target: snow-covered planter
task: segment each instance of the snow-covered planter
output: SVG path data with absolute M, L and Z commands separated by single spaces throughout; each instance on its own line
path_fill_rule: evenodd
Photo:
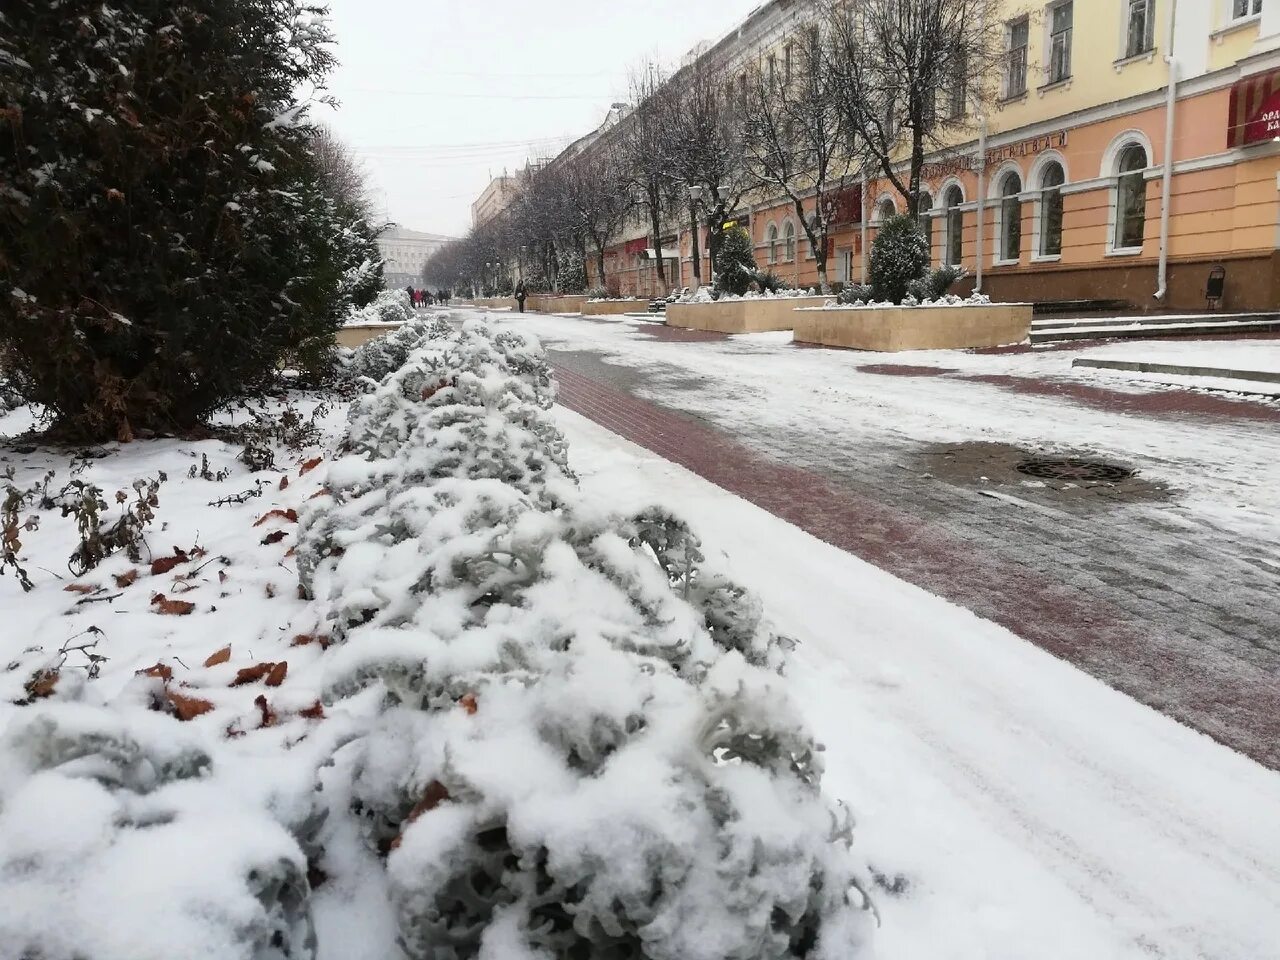
M 666 312 L 667 325 L 733 334 L 793 329 L 796 309 L 804 307 L 821 307 L 827 298 L 819 296 L 775 296 L 750 295 L 741 297 L 724 297 L 717 301 L 669 303 Z
M 964 299 L 949 295 L 920 304 L 864 303 L 844 305 L 829 300 L 823 307 L 798 310 L 795 315 L 795 341 L 868 350 L 888 352 L 923 349 L 966 349 L 999 346 L 1023 342 L 1030 334 L 1032 304 L 993 303 L 984 295 L 975 295 Z
M 443 315 L 416 316 L 411 313 L 393 329 L 381 331 L 379 335 L 364 342 L 342 359 L 346 378 L 370 388 L 404 364 L 412 350 L 425 338 L 444 336 L 450 328 Z M 399 295 L 407 301 L 407 294 L 399 290 Z
M 366 733 L 337 754 L 331 777 L 344 784 L 371 857 L 382 857 L 402 945 L 411 958 L 647 958 L 651 960 L 854 958 L 863 955 L 871 921 L 851 852 L 850 818 L 821 795 L 821 759 L 780 674 L 787 642 L 771 633 L 756 599 L 708 565 L 690 528 L 663 508 L 621 518 L 584 502 L 567 467 L 565 444 L 546 412 L 555 395 L 541 351 L 531 339 L 473 322 L 458 332 L 423 338 L 404 365 L 352 406 L 344 457 L 331 465 L 326 496 L 305 516 L 297 556 L 301 582 L 333 644 L 325 654 L 326 699 L 375 697 L 380 707 Z
M 589 299 L 584 302 L 581 308 L 582 316 L 604 316 L 619 315 L 645 310 L 647 301 L 629 297 L 627 298 L 611 298 Z

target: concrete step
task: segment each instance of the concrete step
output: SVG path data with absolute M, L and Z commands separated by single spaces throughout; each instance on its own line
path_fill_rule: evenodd
M 1256 320 L 1183 320 L 1179 322 L 1130 323 L 1089 326 L 1067 326 L 1060 324 L 1049 326 L 1033 325 L 1030 335 L 1031 343 L 1102 339 L 1148 339 L 1248 333 L 1280 332 L 1280 317 L 1262 315 Z
M 1201 377 L 1238 381 L 1247 384 L 1275 384 L 1280 391 L 1280 372 L 1274 371 L 1237 369 L 1191 364 L 1156 362 L 1137 360 L 1120 360 L 1082 357 L 1073 359 L 1073 367 Z
M 1063 318 L 1053 317 L 1035 317 L 1032 321 L 1032 329 L 1068 329 L 1094 327 L 1117 327 L 1137 325 L 1163 325 L 1184 323 L 1259 322 L 1280 321 L 1280 314 L 1269 312 L 1250 312 L 1244 313 L 1137 315 L 1112 315 L 1108 316 Z

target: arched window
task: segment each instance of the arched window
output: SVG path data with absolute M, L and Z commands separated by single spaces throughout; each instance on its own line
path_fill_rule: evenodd
M 1006 261 L 1016 261 L 1020 259 L 1021 249 L 1021 203 L 1019 197 L 1022 187 L 1021 176 L 1016 172 L 1011 171 L 1001 178 L 999 192 L 1001 197 L 1000 206 L 1000 259 Z
M 789 262 L 795 261 L 796 251 L 796 229 L 793 222 L 787 221 L 784 228 L 785 260 Z
M 1134 250 L 1142 248 L 1145 234 L 1146 188 L 1144 172 L 1148 164 L 1147 152 L 1142 145 L 1134 143 L 1125 147 L 1119 155 L 1115 196 L 1115 224 L 1114 249 Z
M 932 265 L 933 259 L 932 249 L 933 245 L 933 217 L 929 215 L 933 205 L 932 197 L 927 193 L 921 191 L 917 206 L 919 217 L 920 227 L 926 239 L 928 247 L 929 264 Z
M 766 231 L 766 240 L 768 247 L 768 259 L 769 263 L 777 263 L 778 229 L 775 224 L 770 224 Z
M 1046 164 L 1042 173 L 1040 185 L 1041 191 L 1039 235 L 1039 255 L 1045 257 L 1060 256 L 1062 248 L 1063 203 L 1062 188 L 1065 182 L 1065 171 L 1060 163 L 1054 161 Z
M 943 205 L 946 212 L 946 232 L 944 258 L 946 265 L 957 266 L 961 264 L 963 245 L 963 211 L 959 208 L 963 201 L 962 189 L 957 185 L 952 185 L 944 192 Z
M 881 224 L 886 220 L 896 215 L 896 208 L 891 198 L 885 197 L 880 202 L 877 209 L 876 218 L 876 223 Z

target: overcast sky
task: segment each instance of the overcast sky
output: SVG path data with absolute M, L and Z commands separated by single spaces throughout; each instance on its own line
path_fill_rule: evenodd
M 387 217 L 411 229 L 459 236 L 470 226 L 470 204 L 493 175 L 520 167 L 528 156 L 548 155 L 597 126 L 615 100 L 625 100 L 629 70 L 650 57 L 674 64 L 699 40 L 720 38 L 763 0 L 640 0 L 631 4 L 596 0 L 330 0 L 340 66 L 332 78 L 331 91 L 342 103 L 337 113 L 322 108 L 318 115 L 365 159 L 377 204 L 384 205 Z

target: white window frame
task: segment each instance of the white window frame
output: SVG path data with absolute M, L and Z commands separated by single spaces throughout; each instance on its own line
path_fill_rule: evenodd
M 879 195 L 876 200 L 873 209 L 873 214 L 871 226 L 878 228 L 883 222 L 887 218 L 883 216 L 883 208 L 886 204 L 894 211 L 888 216 L 895 216 L 898 212 L 896 199 L 893 194 L 886 192 Z
M 777 254 L 778 241 L 780 233 L 777 224 L 771 220 L 766 227 L 765 236 L 765 242 L 767 246 L 767 255 L 768 263 L 773 264 L 778 263 Z
M 1005 202 L 1012 198 L 1018 201 L 1019 221 L 1023 219 L 1022 201 L 1021 196 L 1025 188 L 1025 181 L 1021 168 L 1015 163 L 1007 163 L 997 171 L 991 182 L 995 187 L 995 195 L 991 198 L 995 200 L 995 248 L 992 253 L 992 266 L 1006 266 L 1019 264 L 1025 248 L 1021 234 L 1019 241 L 1019 256 L 1015 258 L 1005 258 L 1006 237 Z M 1005 182 L 1011 175 L 1018 178 L 1018 192 L 1009 196 L 1004 193 Z
M 1005 38 L 1006 58 L 1003 81 L 1003 93 L 1005 100 L 1024 96 L 1028 89 L 1029 58 L 1031 33 L 1030 32 L 1030 18 L 1026 13 L 1006 22 Z M 1015 50 L 1021 49 L 1020 66 L 1020 87 L 1015 88 L 1014 81 Z M 1014 48 L 1013 43 L 1014 30 L 1021 25 L 1025 32 L 1024 41 L 1020 48 Z
M 938 193 L 942 203 L 941 212 L 943 219 L 943 245 L 941 263 L 947 266 L 963 266 L 963 214 L 966 203 L 966 199 L 963 185 L 957 178 L 952 178 L 942 184 Z M 956 210 L 960 215 L 959 233 L 960 237 L 960 258 L 954 262 L 950 258 L 953 237 L 951 211 Z M 958 203 L 948 205 L 945 200 L 953 187 L 957 190 L 960 198 Z
M 929 248 L 929 266 L 932 267 L 934 262 L 933 252 L 934 236 L 933 222 L 937 219 L 936 204 L 936 198 L 930 189 L 922 184 L 920 188 L 920 202 L 928 201 L 929 205 L 928 209 L 919 211 Z
M 787 263 L 791 263 L 795 262 L 796 256 L 796 239 L 797 235 L 796 226 L 793 220 L 789 218 L 783 222 L 782 234 L 784 258 L 783 262 Z
M 1263 0 L 1226 0 L 1225 21 L 1228 25 L 1234 25 L 1250 21 L 1261 16 L 1263 4 Z M 1237 6 L 1242 2 L 1245 6 L 1245 13 L 1237 12 Z
M 1140 256 L 1146 245 L 1135 247 L 1117 247 L 1116 243 L 1119 209 L 1119 162 L 1128 146 L 1140 146 L 1145 152 L 1148 171 L 1156 164 L 1155 154 L 1149 139 L 1142 131 L 1134 129 L 1126 131 L 1114 138 L 1104 153 L 1101 175 L 1108 183 L 1108 220 L 1106 242 L 1106 256 Z
M 1044 80 L 1046 86 L 1053 86 L 1070 82 L 1074 74 L 1074 0 L 1058 0 L 1046 7 L 1044 46 L 1045 53 Z M 1055 78 L 1053 74 L 1054 43 L 1057 36 L 1054 32 L 1054 19 L 1058 10 L 1065 7 L 1071 7 L 1072 12 L 1070 25 L 1065 32 L 1066 62 L 1066 72 L 1063 76 Z
M 1043 177 L 1050 164 L 1057 164 L 1063 171 L 1063 184 L 1058 188 L 1060 197 L 1065 198 L 1066 189 L 1071 182 L 1069 168 L 1063 155 L 1056 150 L 1044 151 L 1038 156 L 1028 175 L 1028 189 L 1034 191 L 1031 263 L 1049 263 L 1061 261 L 1061 254 L 1043 254 L 1042 226 L 1044 214 L 1043 201 L 1045 190 L 1043 186 Z
M 1156 0 L 1125 0 L 1120 4 L 1121 22 L 1121 47 L 1119 60 L 1124 61 L 1153 56 L 1156 51 Z M 1143 4 L 1146 11 L 1146 35 L 1143 39 L 1144 46 L 1139 50 L 1131 52 L 1131 37 L 1130 28 L 1133 8 L 1139 4 Z

